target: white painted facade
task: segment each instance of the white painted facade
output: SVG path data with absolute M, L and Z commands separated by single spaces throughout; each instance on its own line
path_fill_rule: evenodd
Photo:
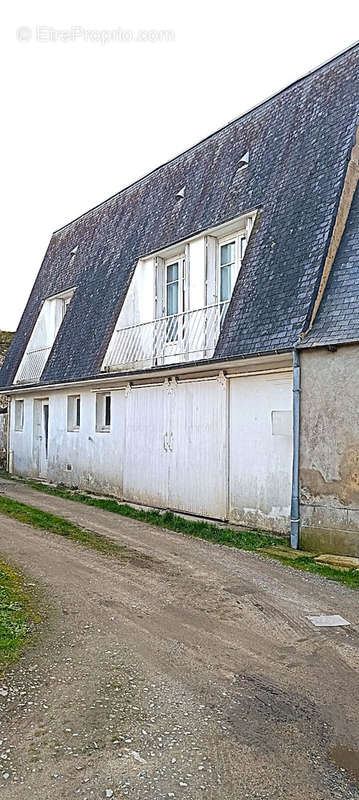
M 214 366 L 211 361 L 256 215 L 252 212 L 138 261 L 102 366 L 108 374 L 89 382 L 56 387 L 16 389 L 11 402 L 10 425 L 11 462 L 15 473 L 115 495 L 138 504 L 169 509 L 265 529 L 283 531 L 289 530 L 292 452 L 292 376 L 289 356 L 252 359 Z M 45 364 L 75 288 L 45 300 L 14 383 L 38 383 L 42 358 Z
M 95 386 L 53 390 L 42 396 L 33 391 L 24 394 L 23 430 L 15 430 L 15 398 L 11 402 L 10 425 L 10 449 L 13 453 L 14 472 L 20 475 L 43 478 L 55 483 L 63 483 L 113 494 L 126 500 L 149 506 L 171 509 L 270 530 L 287 531 L 289 526 L 292 448 L 291 428 L 285 421 L 291 413 L 292 381 L 290 369 L 279 366 L 265 374 L 243 374 L 237 377 L 225 377 L 223 372 L 215 375 L 172 376 L 152 385 L 125 385 L 103 389 L 109 378 L 101 381 L 101 396 L 111 396 L 111 423 L 100 430 L 95 422 L 99 395 Z M 69 399 L 76 393 L 80 398 L 81 415 L 79 427 L 69 431 Z M 284 421 L 279 433 L 273 422 L 273 412 Z M 48 438 L 45 429 L 45 417 L 48 412 Z

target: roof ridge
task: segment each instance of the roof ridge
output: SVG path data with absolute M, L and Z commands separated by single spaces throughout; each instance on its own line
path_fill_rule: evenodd
M 349 52 L 359 47 L 359 40 L 358 40 L 346 48 L 314 68 L 280 89 L 245 111 L 237 117 L 231 120 L 202 139 L 161 164 L 155 167 L 147 173 L 142 176 L 99 203 L 83 212 L 59 228 L 53 231 L 53 235 L 61 232 L 79 220 L 106 205 L 123 193 L 135 186 L 139 185 L 161 169 L 175 161 L 186 154 L 201 146 L 210 139 L 228 128 L 251 113 L 261 108 L 288 90 L 336 61 Z

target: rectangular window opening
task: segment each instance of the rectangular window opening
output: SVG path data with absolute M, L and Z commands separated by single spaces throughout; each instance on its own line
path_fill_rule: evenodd
M 70 395 L 67 399 L 67 430 L 71 432 L 72 431 L 76 431 L 80 429 L 81 419 L 81 400 L 80 395 Z
M 15 430 L 18 431 L 23 431 L 24 423 L 24 400 L 15 400 Z
M 107 395 L 105 398 L 105 427 L 109 427 L 111 424 L 111 395 Z
M 111 427 L 111 394 L 98 393 L 96 396 L 96 432 L 103 432 L 110 431 Z
M 179 262 L 177 261 L 167 266 L 166 275 L 166 316 L 173 316 L 178 314 L 179 310 Z M 166 333 L 166 342 L 173 342 L 177 341 L 178 335 L 178 318 L 167 320 Z

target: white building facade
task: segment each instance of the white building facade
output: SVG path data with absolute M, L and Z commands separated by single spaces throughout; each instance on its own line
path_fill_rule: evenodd
M 291 533 L 291 546 L 318 547 L 359 554 L 358 430 L 353 372 L 359 338 L 358 232 L 359 228 L 359 48 L 356 44 L 197 144 L 53 233 L 18 329 L 0 371 L 0 390 L 10 398 L 9 466 L 15 474 L 114 495 L 129 502 L 237 523 L 246 527 Z
M 108 493 L 147 506 L 177 510 L 254 527 L 285 532 L 289 530 L 292 451 L 291 405 L 292 399 L 291 355 L 212 365 L 211 361 L 253 226 L 255 212 L 138 261 L 104 359 L 101 379 L 43 391 L 27 384 L 38 381 L 76 287 L 45 300 L 15 379 L 16 391 L 10 407 L 10 439 L 11 463 L 16 474 Z M 23 382 L 28 388 L 21 392 Z

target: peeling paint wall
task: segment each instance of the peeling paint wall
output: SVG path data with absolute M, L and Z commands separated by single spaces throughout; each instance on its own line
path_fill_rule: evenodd
M 301 397 L 300 477 L 301 525 L 301 546 L 326 552 L 335 552 L 359 555 L 359 415 L 358 408 L 359 386 L 359 344 L 341 346 L 333 353 L 324 347 L 301 351 L 302 390 Z

